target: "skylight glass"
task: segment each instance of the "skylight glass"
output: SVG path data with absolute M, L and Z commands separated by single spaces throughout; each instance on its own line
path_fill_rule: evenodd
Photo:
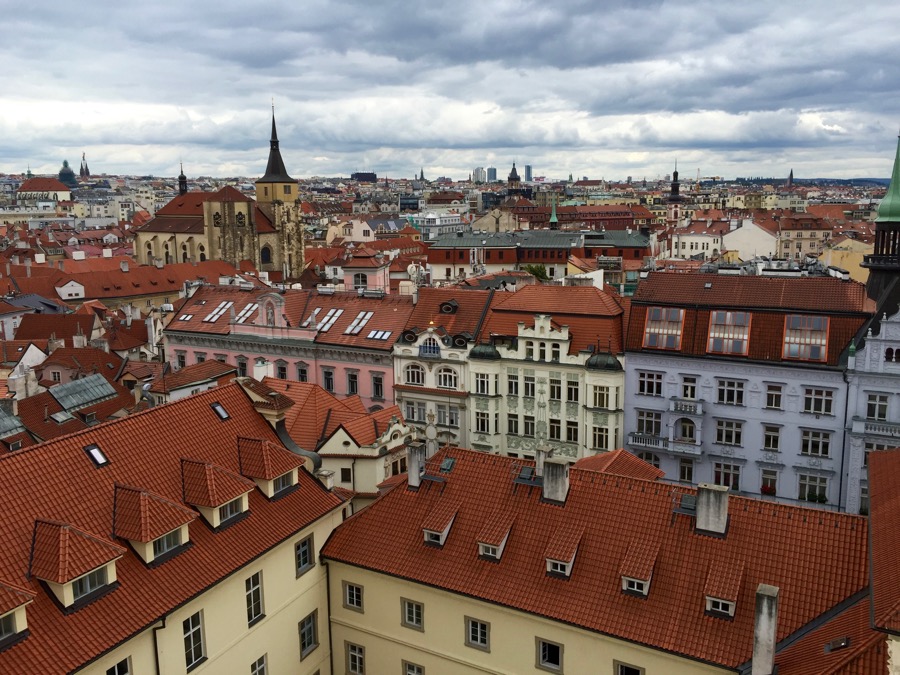
M 219 402 L 215 402 L 211 404 L 211 407 L 218 417 L 222 420 L 226 420 L 230 418 L 229 414 Z
M 318 327 L 318 331 L 323 333 L 328 331 L 342 314 L 344 310 L 340 309 L 330 309 L 326 314 L 324 318 Z
M 236 323 L 244 323 L 252 314 L 258 307 L 258 303 L 249 303 L 240 311 L 236 317 Z
M 193 314 L 183 314 L 178 318 L 180 319 L 178 320 L 187 321 L 193 318 Z
M 234 303 L 231 301 L 223 301 L 209 314 L 202 320 L 205 322 L 214 322 L 224 314 Z
M 373 330 L 367 335 L 367 339 L 387 340 L 391 335 L 393 331 Z
M 373 312 L 369 311 L 361 311 L 357 316 L 345 330 L 343 334 L 359 334 L 362 329 L 371 318 L 373 316 Z
M 99 447 L 97 444 L 90 444 L 83 448 L 93 462 L 98 467 L 103 466 L 109 463 L 109 460 Z

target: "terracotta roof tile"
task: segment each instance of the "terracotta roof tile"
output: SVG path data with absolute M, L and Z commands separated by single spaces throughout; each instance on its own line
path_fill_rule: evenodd
M 704 587 L 704 594 L 709 597 L 717 598 L 733 602 L 737 601 L 741 588 L 741 584 L 746 564 L 744 560 L 725 557 L 711 560 L 708 573 Z
M 619 449 L 604 453 L 600 453 L 580 459 L 573 466 L 582 469 L 623 476 L 648 480 L 656 480 L 664 476 L 665 472 L 657 468 L 624 449 Z
M 115 536 L 134 541 L 149 542 L 166 534 L 185 524 L 192 522 L 198 514 L 180 504 L 161 496 L 139 488 L 120 485 L 115 485 L 114 530 Z
M 900 450 L 869 452 L 869 470 L 870 509 L 872 528 L 872 595 L 873 625 L 883 630 L 900 632 L 900 586 L 897 582 L 900 577 L 900 557 L 896 554 L 900 547 L 900 529 L 896 526 L 900 518 Z
M 421 527 L 425 530 L 440 532 L 444 531 L 452 522 L 455 518 L 459 508 L 457 503 L 448 500 L 439 502 L 426 516 L 422 521 Z
M 651 579 L 654 567 L 660 548 L 660 539 L 653 537 L 634 537 L 628 547 L 627 552 L 619 568 L 620 575 L 639 580 L 647 581 Z
M 297 468 L 304 463 L 304 458 L 291 452 L 282 446 L 271 442 L 259 439 L 238 438 L 238 449 L 241 472 L 245 477 L 266 480 L 271 480 Z
M 733 496 L 729 497 L 729 529 L 723 539 L 694 532 L 694 517 L 673 513 L 673 498 L 694 489 L 570 468 L 570 488 L 564 506 L 542 502 L 540 489 L 513 483 L 514 469 L 524 461 L 457 449 L 441 450 L 432 461 L 453 456 L 455 465 L 440 484 L 425 479 L 417 492 L 398 485 L 348 521 L 332 535 L 323 550 L 324 557 L 581 627 L 602 634 L 730 668 L 748 661 L 752 652 L 755 591 L 760 582 L 781 588 L 777 639 L 783 639 L 867 586 L 867 522 L 865 518 Z M 733 620 L 724 620 L 704 614 L 703 593 L 711 561 L 725 556 L 746 563 Z M 660 544 L 648 597 L 638 599 L 622 592 L 617 573 L 634 538 L 657 538 Z M 516 523 L 499 563 L 478 560 L 477 538 L 484 527 L 484 514 L 496 511 L 515 513 Z M 547 575 L 543 556 L 561 531 L 577 532 L 583 528 L 571 577 L 564 582 Z M 424 545 L 420 523 L 443 502 L 458 506 L 452 532 L 441 549 Z
M 61 522 L 39 520 L 35 522 L 31 564 L 29 573 L 39 579 L 61 584 L 69 582 L 125 554 L 126 549 L 114 543 L 75 527 Z
M 254 483 L 224 468 L 208 462 L 183 458 L 182 463 L 183 487 L 184 501 L 191 505 L 207 507 L 219 507 L 237 498 L 254 488 Z
M 237 366 L 211 359 L 184 367 L 174 372 L 167 373 L 152 382 L 150 391 L 154 393 L 167 393 L 194 385 L 224 378 L 229 375 L 237 375 Z
M 570 561 L 574 558 L 582 539 L 585 529 L 583 524 L 579 522 L 568 522 L 561 524 L 553 530 L 546 546 L 544 550 L 543 557 L 553 560 L 562 561 Z
M 487 514 L 484 525 L 477 536 L 477 542 L 495 546 L 499 546 L 511 531 L 515 521 L 515 516 L 511 513 L 504 511 L 497 511 Z
M 6 582 L 0 581 L 0 615 L 6 614 L 16 608 L 34 601 L 35 593 L 12 584 Z

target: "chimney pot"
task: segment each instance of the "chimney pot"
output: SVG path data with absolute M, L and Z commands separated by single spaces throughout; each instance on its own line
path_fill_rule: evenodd
M 728 487 L 705 483 L 698 484 L 696 511 L 696 530 L 701 532 L 724 535 L 727 529 L 728 519 Z
M 774 664 L 777 628 L 777 615 L 779 588 L 765 584 L 759 584 L 756 595 L 753 650 L 751 675 L 772 675 L 774 668 Z
M 422 441 L 413 441 L 407 444 L 408 464 L 408 489 L 417 490 L 421 483 L 421 477 L 424 469 L 426 448 Z
M 560 503 L 565 503 L 569 489 L 569 463 L 564 460 L 552 458 L 544 460 L 543 467 L 542 496 L 544 500 Z

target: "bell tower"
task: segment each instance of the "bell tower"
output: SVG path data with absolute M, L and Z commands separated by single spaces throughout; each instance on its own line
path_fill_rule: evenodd
M 894 161 L 891 179 L 887 192 L 879 205 L 876 220 L 875 242 L 873 254 L 864 256 L 862 266 L 869 269 L 869 276 L 867 284 L 867 295 L 877 303 L 894 280 L 900 278 L 900 138 L 898 138 L 898 145 Z
M 287 174 L 279 147 L 273 106 L 269 157 L 265 173 L 263 177 L 255 182 L 257 203 L 271 203 L 276 201 L 291 202 L 297 197 L 297 182 Z

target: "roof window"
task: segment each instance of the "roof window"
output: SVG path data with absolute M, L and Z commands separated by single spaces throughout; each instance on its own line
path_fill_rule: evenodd
M 622 591 L 627 594 L 645 597 L 648 595 L 649 587 L 650 583 L 649 580 L 642 580 L 624 576 L 622 576 Z
M 706 596 L 706 612 L 711 615 L 726 618 L 734 618 L 735 603 L 727 600 Z
M 230 418 L 229 414 L 219 402 L 214 402 L 210 405 L 212 409 L 220 419 L 224 421 Z
M 95 466 L 100 467 L 109 463 L 109 459 L 102 451 L 97 444 L 89 444 L 83 448 L 84 450 L 95 465 Z

